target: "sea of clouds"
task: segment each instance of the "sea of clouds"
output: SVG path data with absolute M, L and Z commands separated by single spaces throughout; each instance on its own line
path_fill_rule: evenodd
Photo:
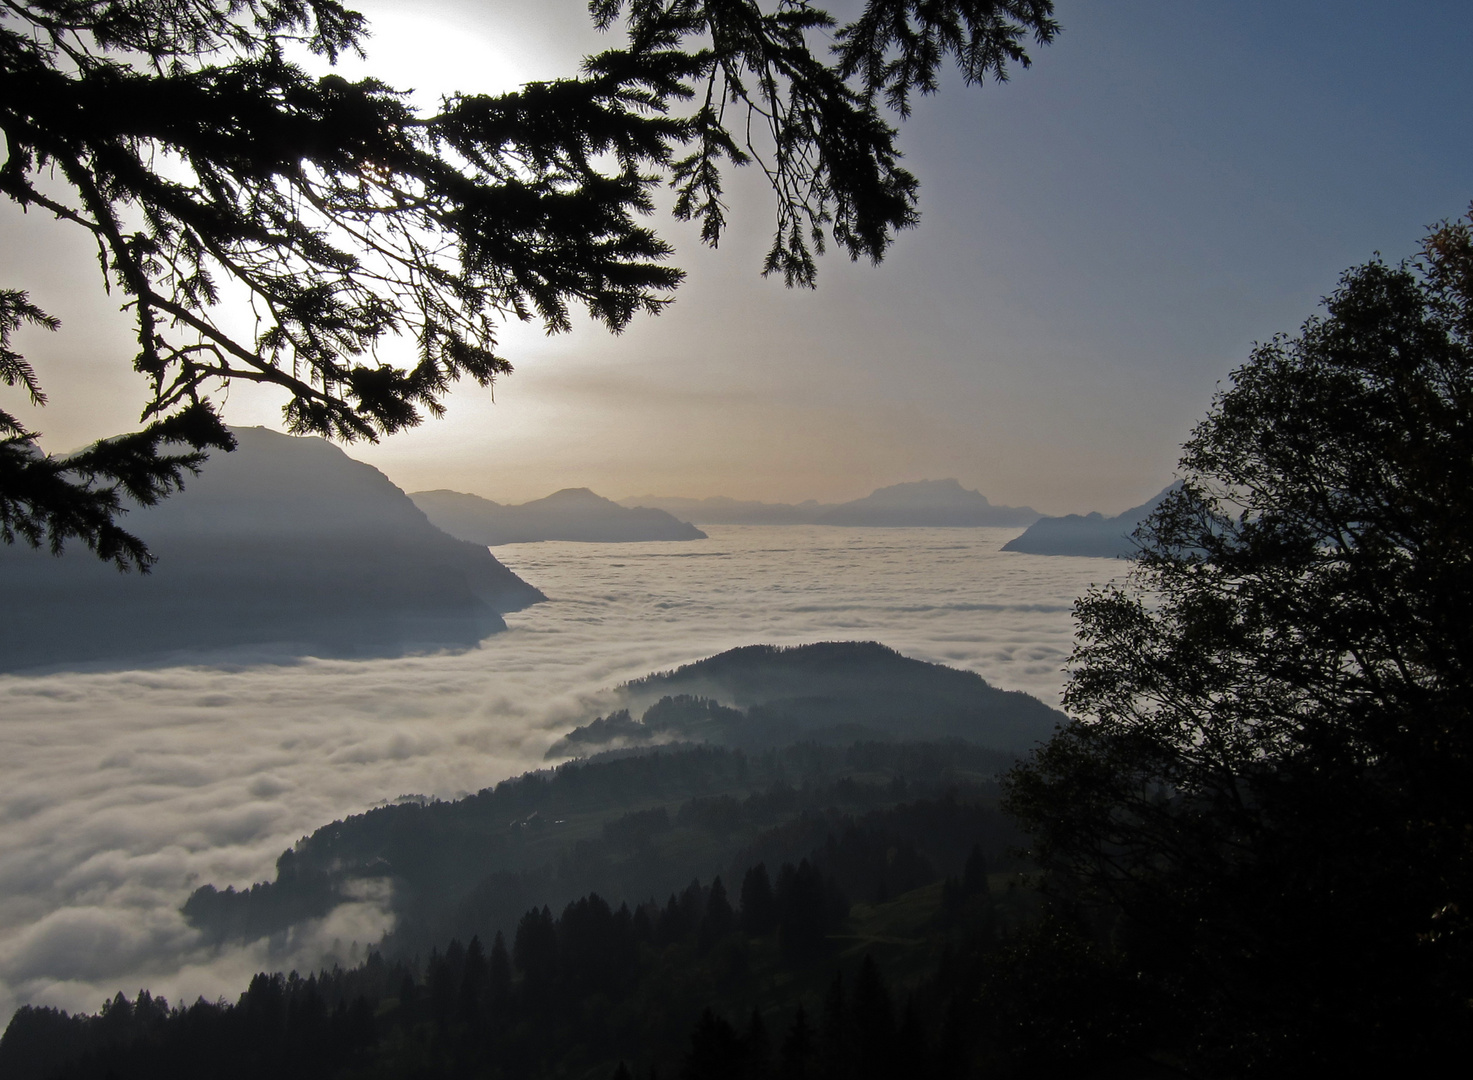
M 0 677 L 0 1019 L 25 1002 L 92 1011 L 119 989 L 131 997 L 143 986 L 174 1001 L 236 996 L 256 970 L 311 969 L 332 956 L 350 962 L 388 926 L 383 896 L 366 895 L 286 938 L 218 950 L 206 947 L 177 910 L 200 883 L 243 887 L 270 877 L 280 851 L 323 824 L 407 794 L 451 798 L 543 764 L 543 752 L 561 733 L 601 711 L 602 692 L 626 680 L 746 644 L 876 639 L 911 656 L 976 671 L 996 686 L 1030 692 L 1056 705 L 1072 640 L 1072 603 L 1084 590 L 1124 572 L 1120 562 L 1001 553 L 998 548 L 1019 530 L 779 528 L 714 526 L 707 541 L 608 545 L 545 543 L 497 548 L 496 555 L 549 596 L 549 602 L 507 617 L 509 628 L 470 652 L 370 661 L 282 660 L 240 653 L 169 667 Z

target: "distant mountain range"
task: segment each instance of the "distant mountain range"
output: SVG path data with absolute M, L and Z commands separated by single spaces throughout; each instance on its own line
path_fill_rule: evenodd
M 1043 516 L 1028 507 L 995 506 L 979 493 L 965 488 L 955 479 L 903 483 L 881 488 L 866 497 L 839 504 L 821 504 L 811 499 L 799 504 L 778 504 L 735 500 L 723 498 L 691 499 L 674 497 L 642 496 L 620 500 L 621 505 L 655 507 L 701 524 L 757 524 L 770 525 L 811 524 L 864 527 L 987 526 L 1026 526 Z
M 1099 513 L 1042 518 L 1032 524 L 1024 533 L 1003 545 L 1002 550 L 1033 554 L 1118 558 L 1133 556 L 1137 548 L 1131 537 L 1135 530 L 1179 484 L 1173 483 L 1147 502 L 1113 517 L 1105 517 Z
M 1028 507 L 1018 508 L 993 505 L 978 492 L 963 488 L 956 479 L 903 483 L 878 489 L 869 496 L 835 506 L 821 516 L 819 523 L 846 526 L 1021 526 L 1030 524 L 1042 515 Z
M 468 647 L 505 626 L 500 615 L 546 599 L 480 547 L 443 533 L 384 475 L 322 439 L 290 437 L 261 428 L 233 429 L 240 447 L 233 453 L 215 453 L 184 491 L 151 508 L 134 510 L 123 522 L 160 558 L 151 575 L 122 574 L 74 542 L 60 559 L 22 545 L 0 545 L 0 586 L 7 617 L 0 621 L 0 670 L 101 661 L 137 660 L 179 652 L 261 645 L 300 655 L 383 656 L 429 648 Z
M 628 508 L 583 488 L 568 488 L 536 501 L 508 506 L 478 496 L 441 489 L 413 493 L 409 496 L 437 527 L 462 540 L 489 546 L 553 540 L 592 542 L 670 541 L 705 539 L 706 533 L 660 509 L 642 507 Z
M 829 642 L 795 647 L 756 645 L 731 650 L 666 673 L 657 673 L 620 687 L 614 698 L 622 707 L 568 733 L 547 752 L 550 759 L 673 742 L 696 742 L 755 750 L 802 741 L 840 743 L 858 740 L 959 739 L 1020 754 L 1048 737 L 1065 716 L 1029 695 L 995 689 L 977 674 L 913 659 L 875 642 Z
M 758 525 L 789 525 L 814 524 L 822 513 L 833 507 L 810 500 L 797 504 L 783 504 L 734 499 L 718 496 L 701 499 L 647 495 L 618 500 L 621 506 L 657 508 L 699 525 L 743 524 Z

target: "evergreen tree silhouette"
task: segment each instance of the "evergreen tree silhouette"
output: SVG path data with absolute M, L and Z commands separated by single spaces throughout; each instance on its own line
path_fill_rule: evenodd
M 765 863 L 760 863 L 744 872 L 740 900 L 741 907 L 740 922 L 743 932 L 752 935 L 766 935 L 776 930 L 778 922 L 778 910 Z
M 489 1003 L 494 1010 L 503 1011 L 510 1006 L 512 994 L 512 979 L 511 960 L 506 947 L 503 934 L 498 930 L 495 935 L 487 966 L 487 986 Z
M 953 60 L 970 83 L 1002 76 L 1057 33 L 1050 0 L 988 5 L 879 0 L 844 29 L 810 4 L 763 9 L 729 0 L 591 5 L 596 26 L 627 28 L 628 42 L 587 59 L 576 73 L 502 94 L 451 93 L 426 112 L 379 79 L 310 74 L 302 56 L 330 65 L 369 46 L 368 21 L 334 0 L 156 0 L 20 0 L 6 4 L 0 63 L 8 81 L 0 127 L 8 151 L 0 191 L 21 213 L 34 208 L 84 234 L 97 247 L 105 289 L 120 295 L 134 322 L 133 368 L 147 380 L 141 430 L 64 457 L 46 456 L 20 418 L 0 408 L 0 540 L 61 548 L 76 537 L 105 559 L 146 570 L 154 556 L 115 522 L 129 500 L 147 505 L 173 492 L 209 451 L 234 445 L 210 397 L 235 382 L 266 384 L 287 395 L 284 420 L 297 433 L 371 442 L 437 415 L 459 378 L 488 387 L 512 368 L 498 348 L 504 318 L 534 319 L 550 333 L 571 329 L 573 304 L 614 332 L 669 303 L 684 274 L 667 263 L 672 246 L 642 220 L 662 184 L 673 185 L 675 218 L 700 221 L 700 241 L 714 247 L 728 224 L 722 172 L 758 160 L 773 189 L 777 223 L 762 271 L 810 287 L 825 243 L 876 262 L 917 218 L 918 180 L 903 168 L 886 104 L 907 112 L 909 94 L 934 90 L 940 67 Z M 0 289 L 0 385 L 19 386 L 32 405 L 46 404 L 40 378 L 8 340 L 20 324 L 57 325 L 19 289 Z M 381 358 L 380 344 L 395 336 L 416 344 L 414 363 L 399 367 Z M 238 296 L 257 317 L 242 329 L 220 314 L 222 295 Z M 770 152 L 748 138 L 754 123 L 775 139 Z
M 513 958 L 518 969 L 522 971 L 528 996 L 539 1000 L 549 993 L 558 976 L 558 945 L 556 928 L 549 908 L 544 905 L 541 909 L 533 908 L 525 914 L 518 924 L 513 949 Z
M 980 846 L 974 843 L 965 865 L 962 878 L 962 891 L 964 898 L 989 893 L 988 867 Z
M 482 951 L 479 936 L 474 936 L 466 951 L 458 997 L 459 1018 L 463 1023 L 472 1024 L 478 1021 L 488 978 L 488 965 Z
M 744 1059 L 742 1043 L 732 1026 L 708 1007 L 702 1013 L 691 1036 L 691 1045 L 680 1072 L 681 1080 L 742 1080 Z
M 853 988 L 852 1015 L 856 1068 L 854 1074 L 860 1080 L 881 1080 L 894 1074 L 898 1064 L 895 1052 L 896 1031 L 893 1005 L 888 990 L 872 956 L 867 954 L 862 964 Z
M 801 1002 L 796 1009 L 792 1023 L 784 1037 L 780 1053 L 779 1074 L 781 1080 L 803 1080 L 812 1075 L 812 1068 L 816 1047 L 815 1035 L 804 1008 Z
M 819 1034 L 820 1075 L 827 1080 L 850 1080 L 856 1047 L 851 1024 L 851 1017 L 841 972 L 836 971 L 824 999 Z
M 703 953 L 709 950 L 713 944 L 723 938 L 735 929 L 737 920 L 719 875 L 712 882 L 706 901 L 705 912 L 700 926 L 698 948 Z
M 773 1058 L 771 1042 L 766 1025 L 758 1008 L 754 1007 L 749 1017 L 747 1027 L 742 1037 L 743 1054 L 746 1065 L 744 1074 L 751 1080 L 762 1080 L 773 1075 Z

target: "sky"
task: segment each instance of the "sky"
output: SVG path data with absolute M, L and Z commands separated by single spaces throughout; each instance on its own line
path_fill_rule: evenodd
M 614 337 L 588 323 L 551 339 L 533 327 L 509 327 L 501 343 L 517 369 L 493 394 L 469 385 L 453 392 L 447 418 L 352 452 L 408 490 L 445 487 L 515 502 L 582 485 L 616 499 L 644 494 L 839 501 L 900 481 L 954 477 L 998 502 L 1054 513 L 1124 510 L 1169 483 L 1180 443 L 1254 343 L 1297 328 L 1347 268 L 1380 253 L 1393 262 L 1412 255 L 1429 225 L 1464 213 L 1473 197 L 1473 6 L 1463 2 L 1059 0 L 1063 35 L 1007 84 L 968 89 L 954 78 L 903 125 L 901 145 L 921 184 L 922 219 L 877 267 L 829 256 L 813 293 L 759 277 L 772 211 L 755 174 L 732 186 L 733 230 L 716 253 L 701 249 L 691 228 L 660 219 L 688 276 L 673 308 Z M 103 297 L 94 254 L 77 230 L 0 208 L 0 287 L 21 287 L 65 323 L 60 333 L 22 335 L 53 403 L 29 419 L 55 451 L 134 427 L 144 398 L 117 298 Z M 377 0 L 359 5 L 378 29 L 363 71 L 430 96 L 451 89 L 496 90 L 565 73 L 600 43 L 579 0 Z M 234 386 L 225 404 L 231 423 L 280 426 L 279 398 Z

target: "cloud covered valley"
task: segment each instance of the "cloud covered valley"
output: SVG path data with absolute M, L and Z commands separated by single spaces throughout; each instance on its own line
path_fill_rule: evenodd
M 192 889 L 204 883 L 241 888 L 268 877 L 281 851 L 322 824 L 405 795 L 453 798 L 542 764 L 551 742 L 602 709 L 603 692 L 626 680 L 748 643 L 794 644 L 833 639 L 878 640 L 910 656 L 975 671 L 1000 688 L 1028 691 L 1055 705 L 1072 639 L 1072 599 L 1123 570 L 1118 562 L 1000 553 L 1016 529 L 855 529 L 724 526 L 702 542 L 607 545 L 550 543 L 499 548 L 497 556 L 551 599 L 507 618 L 509 629 L 468 652 L 368 661 L 278 661 L 266 653 L 215 654 L 209 663 L 123 671 L 89 670 L 0 678 L 0 1012 L 26 1002 L 92 1010 L 118 989 L 129 995 L 144 986 L 173 1000 L 236 994 L 255 970 L 313 967 L 334 953 L 343 960 L 387 930 L 384 897 L 367 892 L 292 936 L 218 950 L 205 946 L 177 911 Z

